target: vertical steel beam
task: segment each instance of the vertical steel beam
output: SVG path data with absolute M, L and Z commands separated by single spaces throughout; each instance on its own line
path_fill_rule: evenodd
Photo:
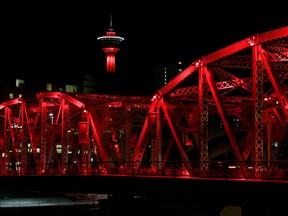
M 21 128 L 20 139 L 21 147 L 21 151 L 20 168 L 21 168 L 20 171 L 21 174 L 25 174 L 27 166 L 27 154 L 28 142 L 27 135 L 27 125 L 28 123 L 26 118 L 25 117 L 25 104 L 23 101 L 21 104 L 20 116 Z
M 254 120 L 254 154 L 255 168 L 254 166 L 255 174 L 255 178 L 261 178 L 263 171 L 263 141 L 264 137 L 263 132 L 263 99 L 264 101 L 263 94 L 263 84 L 264 82 L 263 75 L 265 71 L 263 66 L 263 62 L 261 61 L 261 57 L 259 53 L 260 45 L 256 45 L 252 47 L 252 83 L 253 110 L 254 114 L 253 122 Z
M 131 161 L 131 121 L 128 120 L 128 117 L 125 122 L 125 168 L 128 168 L 128 166 Z
M 44 174 L 46 172 L 47 162 L 47 124 L 47 107 L 42 96 L 41 96 L 40 100 L 41 118 L 40 116 L 41 122 L 41 132 L 40 137 L 41 141 L 40 146 L 40 159 L 41 163 L 39 164 L 41 172 L 41 174 Z
M 161 129 L 160 114 L 159 112 L 160 110 L 158 106 L 156 109 L 156 112 L 152 115 L 156 115 L 154 117 L 156 120 L 156 133 L 153 134 L 156 134 L 155 137 L 152 137 L 151 142 L 151 167 L 153 171 L 156 171 L 158 169 L 159 157 L 158 159 L 159 153 L 159 144 L 161 133 Z
M 208 154 L 208 115 L 209 117 L 208 108 L 208 86 L 207 82 L 205 78 L 205 74 L 202 66 L 199 69 L 199 96 L 200 116 L 200 136 L 199 140 L 200 148 L 200 169 L 203 170 L 207 170 L 208 168 L 208 159 L 209 161 Z
M 62 150 L 61 171 L 62 173 L 66 173 L 68 168 L 68 139 L 69 121 L 69 103 L 66 104 L 65 100 L 63 99 L 61 99 L 62 114 L 61 127 L 61 132 L 62 146 Z

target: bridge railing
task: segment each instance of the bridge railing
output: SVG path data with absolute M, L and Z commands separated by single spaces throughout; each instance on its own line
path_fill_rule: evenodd
M 53 164 L 26 166 L 12 166 L 12 164 L 5 165 L 1 165 L 0 170 L 0 176 L 11 175 L 72 175 L 114 175 L 137 176 L 148 176 L 171 177 L 175 178 L 180 177 L 195 178 L 199 177 L 204 178 L 235 178 L 254 179 L 256 178 L 255 171 L 256 163 L 258 169 L 260 163 L 261 170 L 256 172 L 261 173 L 260 178 L 262 179 L 277 180 L 284 180 L 288 182 L 288 161 L 265 161 L 257 162 L 251 161 L 245 162 L 221 160 L 214 160 L 212 161 L 166 161 L 165 163 L 161 161 L 155 162 L 148 161 L 146 162 L 124 161 L 101 161 L 82 164 L 74 162 L 74 163 L 60 166 Z M 244 176 L 241 170 L 241 166 L 245 165 L 249 173 Z M 192 172 L 186 169 L 188 163 L 192 168 Z M 259 175 L 257 175 L 257 179 L 259 179 Z

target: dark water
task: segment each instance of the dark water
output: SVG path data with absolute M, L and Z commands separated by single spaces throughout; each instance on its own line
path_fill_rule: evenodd
M 58 205 L 46 207 L 45 206 L 37 207 L 28 207 L 0 208 L 0 215 L 22 216 L 26 215 L 33 216 L 49 215 L 54 216 L 69 216 L 67 215 L 76 216 L 118 216 L 122 215 L 129 216 L 149 216 L 153 215 L 162 216 L 219 216 L 241 216 L 284 216 L 288 215 L 288 211 L 287 204 L 284 197 L 282 202 L 276 201 L 274 202 L 269 199 L 263 200 L 262 198 L 258 200 L 251 200 L 244 196 L 242 201 L 230 200 L 228 196 L 226 199 L 214 197 L 208 197 L 206 198 L 194 196 L 191 193 L 191 197 L 161 197 L 163 196 L 144 198 L 112 198 L 99 200 L 93 204 L 75 205 L 71 205 L 67 206 L 63 205 Z M 224 211 L 224 208 L 231 210 Z
M 29 191 L 23 192 L 13 191 L 6 192 L 0 191 L 0 216 L 21 216 L 27 215 L 32 216 L 52 215 L 50 216 L 93 216 L 118 216 L 122 215 L 129 216 L 197 216 L 282 216 L 288 216 L 288 198 L 286 197 L 288 189 L 288 184 L 279 187 L 263 184 L 264 187 L 256 188 L 258 184 L 249 184 L 249 187 L 240 185 L 237 191 L 234 187 L 217 187 L 201 188 L 197 193 L 197 187 L 192 187 L 185 184 L 185 190 L 173 190 L 167 185 L 155 193 L 149 193 L 150 195 L 141 196 L 117 194 L 101 194 L 49 192 Z M 35 200 L 35 206 L 25 206 L 26 200 L 30 199 Z M 54 202 L 51 203 L 51 197 Z M 44 206 L 50 203 L 50 206 Z

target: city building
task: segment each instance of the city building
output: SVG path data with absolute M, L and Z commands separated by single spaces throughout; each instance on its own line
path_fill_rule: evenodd
M 154 85 L 153 88 L 156 92 L 156 90 L 161 88 L 164 86 L 175 77 L 180 73 L 182 72 L 183 68 L 183 63 L 180 61 L 174 63 L 173 62 L 168 64 L 163 64 L 159 65 L 155 68 L 153 80 Z
M 95 93 L 95 78 L 90 75 L 84 75 L 83 77 L 79 77 L 79 80 L 75 81 L 68 81 L 53 79 L 53 78 L 46 80 L 34 80 L 30 78 L 18 78 L 0 79 L 0 103 L 17 98 L 34 99 L 37 93 L 43 91 L 52 91 L 50 92 L 56 91 L 70 93 Z

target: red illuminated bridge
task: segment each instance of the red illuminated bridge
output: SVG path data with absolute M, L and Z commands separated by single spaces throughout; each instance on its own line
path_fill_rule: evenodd
M 196 60 L 166 85 L 151 96 L 124 96 L 54 92 L 39 92 L 34 100 L 14 99 L 0 104 L 1 119 L 0 126 L 1 139 L 0 144 L 1 157 L 0 164 L 0 176 L 94 176 L 154 176 L 158 178 L 177 177 L 189 178 L 234 179 L 254 181 L 266 180 L 288 182 L 288 139 L 287 135 L 288 103 L 288 26 L 251 36 Z

